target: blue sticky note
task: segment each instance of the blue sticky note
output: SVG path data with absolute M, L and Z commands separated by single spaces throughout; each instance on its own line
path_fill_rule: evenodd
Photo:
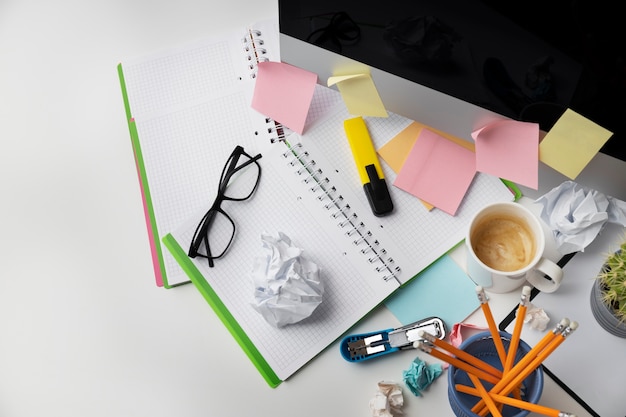
M 462 321 L 480 306 L 475 290 L 476 285 L 469 277 L 456 263 L 450 256 L 444 255 L 404 286 L 399 289 L 386 300 L 385 304 L 398 320 L 404 325 L 432 316 L 438 317 L 444 321 L 450 331 L 454 324 Z

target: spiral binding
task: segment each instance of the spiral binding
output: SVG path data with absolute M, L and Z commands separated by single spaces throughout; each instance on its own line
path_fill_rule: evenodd
M 349 204 L 345 202 L 344 198 L 330 182 L 321 169 L 317 167 L 315 161 L 304 148 L 300 142 L 292 146 L 285 142 L 288 149 L 282 155 L 290 166 L 294 168 L 294 173 L 302 177 L 302 182 L 310 186 L 309 191 L 315 194 L 322 205 L 329 213 L 330 217 L 336 221 L 338 226 L 345 230 L 344 236 L 351 239 L 353 245 L 357 246 L 360 252 L 365 256 L 376 272 L 384 274 L 382 279 L 386 281 L 397 278 L 400 268 L 394 264 L 393 258 L 389 257 L 385 248 L 381 247 L 380 242 L 374 238 L 372 233 L 353 211 Z
M 270 118 L 265 118 L 265 122 L 267 126 L 267 130 L 268 134 L 275 136 L 270 137 L 270 142 L 273 143 L 280 141 L 284 142 L 286 137 L 285 132 L 283 126 L 279 123 Z
M 267 54 L 267 50 L 263 47 L 264 43 L 263 39 L 261 38 L 262 32 L 256 29 L 249 29 L 247 34 L 243 39 L 243 46 L 246 57 L 251 78 L 256 78 L 257 70 L 257 66 L 259 62 L 269 61 Z

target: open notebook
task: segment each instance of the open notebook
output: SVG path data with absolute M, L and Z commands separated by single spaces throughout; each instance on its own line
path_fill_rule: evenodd
M 134 143 L 136 154 L 140 153 L 140 174 L 156 224 L 155 245 L 163 241 L 168 250 L 162 252 L 164 269 L 170 284 L 176 273 L 191 279 L 271 386 L 276 386 L 303 366 L 403 284 L 462 241 L 467 223 L 475 211 L 492 201 L 510 201 L 514 196 L 499 179 L 485 174 L 477 173 L 455 217 L 436 209 L 429 212 L 417 198 L 394 187 L 389 187 L 395 207 L 393 215 L 378 218 L 373 215 L 366 200 L 343 128 L 343 120 L 354 117 L 348 113 L 337 91 L 318 85 L 302 136 L 285 130 L 283 136 L 277 136 L 272 123 L 250 108 L 254 80 L 232 84 L 235 66 L 223 48 L 214 58 L 204 59 L 204 53 L 217 52 L 218 44 L 198 45 L 203 54 L 193 53 L 198 44 L 124 64 L 122 73 L 128 95 L 131 131 L 136 128 Z M 261 234 L 283 232 L 320 268 L 326 288 L 323 302 L 309 318 L 280 329 L 272 327 L 252 307 L 254 287 L 249 276 L 254 258 L 261 254 Z M 256 193 L 245 202 L 227 202 L 222 206 L 236 223 L 237 232 L 230 250 L 210 268 L 204 258 L 191 259 L 186 255 L 195 227 L 215 197 L 222 167 L 235 145 L 241 145 L 251 155 L 261 153 L 262 176 Z M 392 113 L 388 118 L 365 118 L 375 147 L 379 148 L 409 125 L 412 121 Z M 383 166 L 388 183 L 392 184 L 396 173 Z M 230 52 L 242 51 L 240 42 Z

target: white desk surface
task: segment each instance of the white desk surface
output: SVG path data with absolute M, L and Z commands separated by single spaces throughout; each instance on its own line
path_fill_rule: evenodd
M 344 362 L 335 343 L 277 389 L 270 389 L 199 293 L 190 285 L 170 290 L 155 287 L 141 200 L 116 67 L 124 59 L 266 18 L 277 14 L 277 3 L 272 0 L 222 1 L 210 0 L 150 1 L 146 0 L 70 1 L 7 0 L 0 2 L 0 216 L 2 235 L 0 246 L 0 411 L 1 417 L 165 416 L 308 416 L 335 415 L 360 417 L 370 415 L 368 403 L 381 380 L 398 380 L 417 353 L 410 351 L 360 365 Z M 421 397 L 415 397 L 405 388 L 405 416 L 453 416 L 446 396 L 447 380 L 443 376 Z M 547 380 L 541 403 L 583 416 L 588 415 L 557 384 Z M 389 328 L 399 324 L 390 312 L 380 307 L 353 329 L 357 332 Z M 499 320 L 519 301 L 518 293 L 492 297 L 492 309 Z M 474 314 L 469 320 L 484 325 L 481 314 Z

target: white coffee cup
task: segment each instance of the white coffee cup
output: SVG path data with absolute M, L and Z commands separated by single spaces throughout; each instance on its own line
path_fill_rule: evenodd
M 471 279 L 486 290 L 495 293 L 505 293 L 521 287 L 526 281 L 542 292 L 554 292 L 560 285 L 564 271 L 556 264 L 543 256 L 545 248 L 545 235 L 539 220 L 530 210 L 518 203 L 512 202 L 490 204 L 475 214 L 470 223 L 466 236 L 467 258 L 467 272 Z

